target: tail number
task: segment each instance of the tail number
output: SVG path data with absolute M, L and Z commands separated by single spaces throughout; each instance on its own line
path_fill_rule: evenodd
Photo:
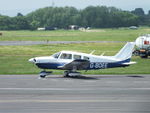
M 98 62 L 96 63 L 90 63 L 90 68 L 101 69 L 107 68 L 108 63 Z

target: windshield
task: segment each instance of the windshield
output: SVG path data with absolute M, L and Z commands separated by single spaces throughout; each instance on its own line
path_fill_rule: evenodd
M 62 56 L 61 54 L 60 59 L 72 59 L 72 54 L 62 53 Z
M 60 53 L 60 52 L 53 54 L 52 57 L 57 58 L 59 57 Z

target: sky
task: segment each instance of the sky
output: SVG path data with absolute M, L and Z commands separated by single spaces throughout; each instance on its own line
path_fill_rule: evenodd
M 0 14 L 5 15 L 12 16 L 16 16 L 18 12 L 23 13 L 21 14 L 25 15 L 31 12 L 37 10 L 35 9 L 43 8 L 49 6 L 56 6 L 58 7 L 63 6 L 61 7 L 68 6 L 72 6 L 77 8 L 78 9 L 82 9 L 88 6 L 99 6 L 97 5 L 113 6 L 123 10 L 128 10 L 130 11 L 135 9 L 136 8 L 143 8 L 146 13 L 150 10 L 150 0 L 0 0 Z

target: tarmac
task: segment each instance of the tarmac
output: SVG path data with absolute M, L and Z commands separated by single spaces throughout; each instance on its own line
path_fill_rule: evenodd
M 43 79 L 38 77 L 38 75 L 0 75 L 0 113 L 150 113 L 150 75 L 85 75 L 81 77 L 64 77 L 61 75 L 51 75 Z

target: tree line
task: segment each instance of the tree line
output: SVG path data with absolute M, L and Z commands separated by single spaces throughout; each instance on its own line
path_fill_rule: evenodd
M 0 14 L 0 30 L 34 30 L 38 28 L 39 27 L 54 27 L 66 29 L 70 25 L 77 25 L 83 27 L 102 28 L 110 28 L 127 27 L 131 26 L 148 25 L 150 26 L 150 10 L 146 15 L 142 8 L 137 8 L 134 10 L 130 12 L 131 11 L 124 11 L 120 9 L 114 8 L 116 7 L 96 6 L 89 6 L 84 9 L 80 10 L 77 9 L 73 7 L 49 7 L 41 8 L 24 16 L 20 13 L 16 14 L 18 15 L 14 17 L 5 16 Z

